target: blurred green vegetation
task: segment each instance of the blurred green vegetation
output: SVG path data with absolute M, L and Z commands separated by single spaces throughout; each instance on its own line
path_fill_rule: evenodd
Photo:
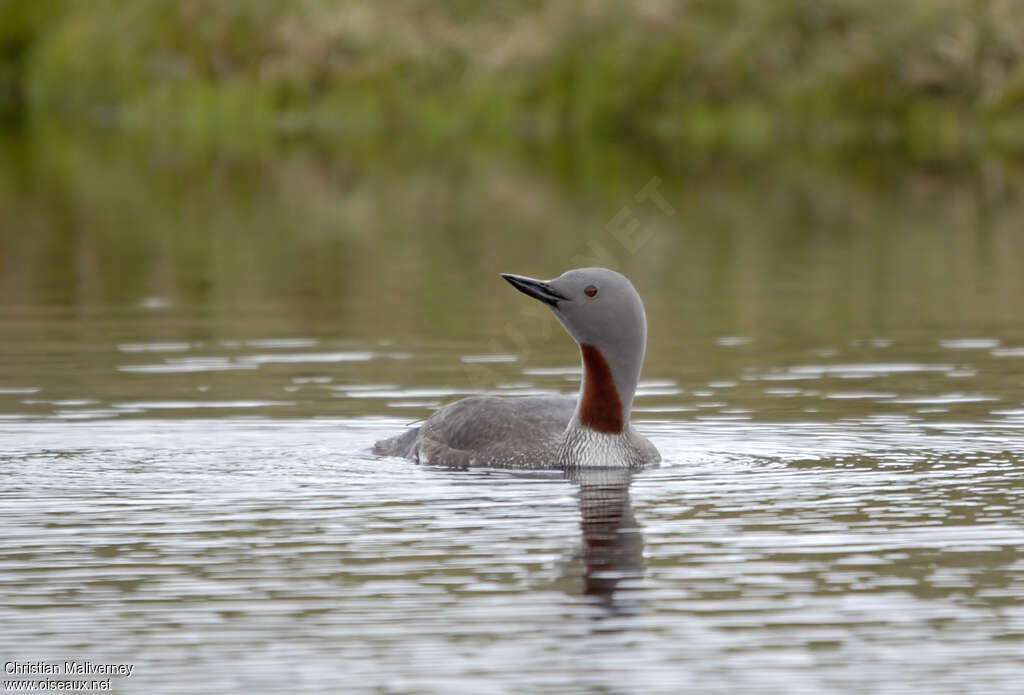
M 1024 10 L 1018 0 L 643 0 L 596 0 L 550 3 L 522 0 L 482 3 L 463 0 L 392 0 L 388 2 L 337 0 L 7 0 L 0 4 L 0 110 L 7 122 L 35 128 L 51 122 L 123 127 L 254 145 L 276 137 L 326 133 L 450 142 L 452 138 L 611 141 L 679 145 L 699 151 L 761 152 L 788 145 L 826 149 L 883 147 L 921 160 L 1024 148 Z

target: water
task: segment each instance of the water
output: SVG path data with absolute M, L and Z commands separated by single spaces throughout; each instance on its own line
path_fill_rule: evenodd
M 558 173 L 542 163 L 503 159 L 415 166 L 322 161 L 302 148 L 246 160 L 71 142 L 18 144 L 0 172 L 0 202 L 21 227 L 0 226 L 3 302 L 0 312 L 0 652 L 4 661 L 132 663 L 131 677 L 112 676 L 113 690 L 126 693 L 261 692 L 985 693 L 1014 692 L 1024 678 L 1024 292 L 1019 195 L 1012 172 L 906 172 L 873 185 L 865 174 L 829 179 L 820 170 L 700 176 L 661 163 L 633 162 L 616 178 L 593 180 L 584 165 Z M 555 322 L 496 277 L 500 270 L 550 276 L 602 248 L 634 279 L 648 304 L 652 340 L 633 420 L 664 454 L 663 466 L 631 476 L 566 479 L 560 472 L 453 471 L 371 456 L 370 444 L 465 393 L 573 393 L 578 386 L 577 355 Z M 628 248 L 605 228 L 624 206 L 636 211 L 651 239 Z M 654 171 L 674 214 L 635 201 Z

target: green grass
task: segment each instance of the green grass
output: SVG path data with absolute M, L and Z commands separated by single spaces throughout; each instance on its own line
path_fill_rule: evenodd
M 481 4 L 462 0 L 296 0 L 7 0 L 0 8 L 0 112 L 27 125 L 51 121 L 181 132 L 198 138 L 248 140 L 310 133 L 438 140 L 457 139 L 615 140 L 706 151 L 762 151 L 791 146 L 832 149 L 882 147 L 925 159 L 989 151 L 1020 152 L 1024 145 L 1024 12 L 1015 0 L 720 0 L 556 3 L 520 0 Z

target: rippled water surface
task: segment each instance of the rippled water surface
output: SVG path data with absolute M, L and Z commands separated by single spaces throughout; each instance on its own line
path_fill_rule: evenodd
M 651 246 L 625 248 L 600 228 L 651 178 L 643 168 L 598 191 L 479 163 L 463 170 L 332 172 L 296 156 L 267 169 L 149 155 L 141 160 L 71 148 L 66 162 L 44 151 L 0 172 L 0 199 L 35 235 L 0 230 L 4 299 L 0 319 L 0 653 L 5 661 L 133 663 L 133 676 L 112 678 L 114 692 L 661 693 L 1010 693 L 1024 683 L 1024 288 L 1017 190 L 922 177 L 872 189 L 812 175 L 788 181 L 662 181 L 675 215 L 645 217 Z M 647 302 L 651 341 L 633 419 L 663 452 L 664 465 L 631 476 L 446 470 L 371 455 L 370 446 L 463 394 L 574 393 L 579 385 L 576 349 L 552 319 L 498 279 L 499 270 L 545 276 L 610 250 L 609 262 L 631 274 Z M 329 205 L 312 191 L 338 193 Z
M 397 692 L 594 692 L 776 691 L 918 692 L 920 682 L 953 692 L 1008 692 L 1024 675 L 1024 407 L 1018 394 L 1024 356 L 994 340 L 948 340 L 908 352 L 886 339 L 701 382 L 655 372 L 642 384 L 636 419 L 665 455 L 665 465 L 628 479 L 567 480 L 560 474 L 437 470 L 367 453 L 372 443 L 463 390 L 399 385 L 404 370 L 442 369 L 451 383 L 464 382 L 460 350 L 274 338 L 216 343 L 123 343 L 92 347 L 91 368 L 103 371 L 108 393 L 76 390 L 73 371 L 55 373 L 80 347 L 57 347 L 33 375 L 31 354 L 17 355 L 23 374 L 5 372 L 0 441 L 4 532 L 0 552 L 4 652 L 22 660 L 75 658 L 136 664 L 135 675 L 116 684 L 123 692 L 317 692 L 327 688 Z M 557 346 L 566 368 L 530 367 L 496 358 L 497 393 L 574 390 L 571 345 Z M 719 339 L 710 351 L 755 350 L 752 342 Z M 361 376 L 371 364 L 391 377 L 384 383 Z

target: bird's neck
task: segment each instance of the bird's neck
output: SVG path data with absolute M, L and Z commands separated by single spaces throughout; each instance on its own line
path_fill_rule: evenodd
M 582 366 L 582 384 L 580 397 L 576 412 L 576 419 L 581 426 L 603 434 L 621 434 L 628 425 L 631 406 L 636 384 L 636 375 L 629 379 L 629 375 L 615 374 L 604 354 L 597 348 L 591 345 L 581 344 Z

